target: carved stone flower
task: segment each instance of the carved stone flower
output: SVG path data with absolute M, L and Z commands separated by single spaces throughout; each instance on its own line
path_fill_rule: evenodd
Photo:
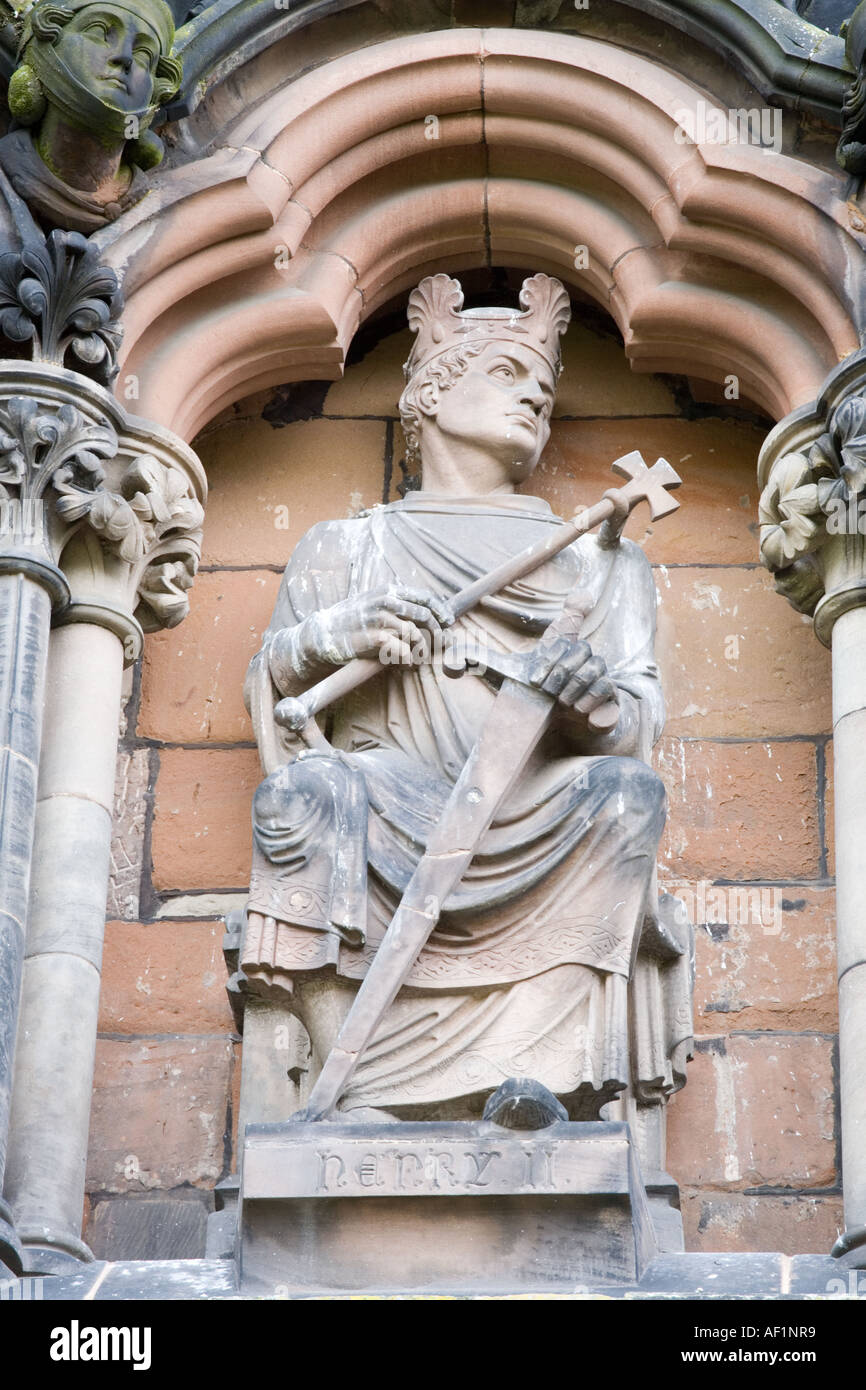
M 759 502 L 760 548 L 763 560 L 772 571 L 783 569 L 812 548 L 813 541 L 824 522 L 818 498 L 818 487 L 809 460 L 803 454 L 793 453 L 783 458 L 775 465 Z
M 866 400 L 860 395 L 845 400 L 834 413 L 831 426 L 831 435 L 840 463 L 838 471 L 850 495 L 859 496 L 866 490 Z

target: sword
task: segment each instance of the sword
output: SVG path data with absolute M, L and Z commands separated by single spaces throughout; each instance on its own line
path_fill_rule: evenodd
M 386 1012 L 407 979 L 420 952 L 439 919 L 444 902 L 465 873 L 485 833 L 521 773 L 554 712 L 558 698 L 507 674 L 404 894 L 310 1094 L 308 1105 L 291 1117 L 293 1123 L 322 1120 L 331 1115 Z M 642 500 L 648 501 L 653 520 L 675 511 L 680 504 L 668 494 L 682 482 L 669 463 L 661 458 L 649 469 L 638 453 L 612 465 L 629 482 L 565 525 L 544 544 L 520 555 L 464 589 L 452 602 L 453 610 L 464 612 L 481 597 L 527 573 L 580 535 L 614 516 L 625 504 L 629 511 Z M 570 635 L 585 613 L 583 592 L 546 631 L 543 642 L 553 636 Z M 571 539 L 555 543 L 567 530 Z M 379 662 L 357 664 L 381 669 Z

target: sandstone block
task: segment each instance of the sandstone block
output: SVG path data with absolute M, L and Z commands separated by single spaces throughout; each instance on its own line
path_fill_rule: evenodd
M 769 573 L 762 569 L 657 568 L 655 576 L 660 599 L 657 654 L 667 703 L 666 733 L 690 736 L 824 734 L 831 724 L 830 653 L 815 640 L 810 621 L 779 600 Z
M 97 1259 L 114 1261 L 195 1259 L 204 1257 L 209 1203 L 199 1194 L 185 1193 L 169 1196 L 141 1195 L 104 1199 L 95 1203 L 85 1237 Z
M 705 915 L 714 918 L 723 915 L 715 909 L 724 901 L 727 921 L 712 921 L 699 925 L 696 935 L 697 972 L 694 1003 L 696 1032 L 716 1035 L 720 1030 L 769 1029 L 836 1031 L 838 1024 L 835 941 L 835 896 L 833 890 L 790 885 L 748 889 L 720 888 Z
M 251 857 L 250 811 L 253 792 L 262 776 L 257 753 L 251 748 L 222 750 L 170 749 L 161 750 L 152 837 L 153 883 L 156 890 L 189 889 L 242 888 L 248 883 Z
M 668 790 L 668 821 L 661 846 L 660 863 L 664 876 L 679 880 L 724 879 L 785 880 L 818 877 L 820 857 L 815 744 L 796 741 L 732 743 L 682 740 L 664 736 L 655 749 L 654 762 Z
M 385 424 L 379 421 L 313 419 L 275 428 L 263 420 L 238 422 L 205 435 L 197 444 L 210 483 L 204 538 L 204 563 L 212 565 L 284 565 L 292 549 L 313 523 L 324 518 L 349 517 L 382 500 L 384 468 Z
M 665 418 L 554 421 L 551 438 L 537 471 L 523 490 L 546 498 L 557 512 L 566 515 L 594 501 L 617 480 L 610 470 L 610 462 L 638 447 L 649 464 L 659 455 L 666 457 L 684 480 L 678 495 L 682 508 L 654 526 L 645 507 L 636 509 L 624 533 L 642 545 L 653 563 L 743 564 L 757 561 L 757 506 L 756 459 L 763 437 L 760 431 L 733 421 L 712 419 L 693 421 Z
M 689 1185 L 739 1190 L 761 1186 L 801 1188 L 830 1187 L 836 1184 L 835 1094 L 831 1039 L 815 1035 L 767 1035 L 707 1038 L 699 1044 L 686 1087 L 671 1100 L 668 1123 L 668 1168 L 677 1181 Z
M 827 1254 L 844 1226 L 841 1196 L 780 1195 L 749 1196 L 711 1193 L 699 1190 L 688 1190 L 681 1193 L 686 1245 L 688 1251 L 771 1251 L 786 1254 Z
M 196 580 L 190 614 L 181 627 L 152 634 L 146 641 L 142 674 L 142 692 L 138 734 L 171 742 L 245 741 L 253 739 L 252 727 L 243 703 L 243 685 L 249 660 L 260 649 L 262 633 L 269 622 L 279 584 L 279 575 L 271 571 L 201 573 Z
M 88 1168 L 88 1187 L 91 1192 L 134 1193 L 181 1186 L 211 1188 L 222 1174 L 232 1045 L 228 1038 L 204 1037 L 179 1037 L 169 1039 L 99 1040 L 97 1048 Z
M 225 991 L 226 971 L 221 947 L 225 929 L 223 922 L 185 922 L 163 921 L 147 924 L 116 922 L 107 923 L 100 1002 L 99 1031 L 114 1034 L 229 1033 L 234 1026 Z

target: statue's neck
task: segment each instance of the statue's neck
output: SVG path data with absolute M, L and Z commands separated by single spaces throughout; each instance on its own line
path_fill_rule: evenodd
M 458 448 L 448 447 L 447 441 L 437 438 L 424 446 L 422 461 L 422 490 L 430 495 L 464 498 L 475 496 L 503 495 L 515 493 L 515 486 L 502 462 L 484 450 L 463 444 Z
M 50 105 L 41 123 L 36 145 L 39 155 L 53 174 L 72 187 L 98 195 L 97 200 L 105 203 L 114 201 L 125 193 L 131 181 L 131 171 L 120 164 L 124 144 L 113 141 L 108 147 L 95 136 L 64 121 Z

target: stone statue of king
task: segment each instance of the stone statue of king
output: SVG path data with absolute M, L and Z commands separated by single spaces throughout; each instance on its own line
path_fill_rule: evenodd
M 409 324 L 416 334 L 399 408 L 411 458 L 420 459 L 421 489 L 354 519 L 320 522 L 309 531 L 291 556 L 261 650 L 250 667 L 246 689 L 266 776 L 253 797 L 253 874 L 239 958 L 245 990 L 288 1001 L 310 1036 L 314 1069 L 323 1064 L 497 695 L 503 656 L 528 655 L 527 680 L 556 698 L 555 714 L 486 833 L 345 1090 L 339 1109 L 409 1119 L 477 1119 L 505 1082 L 512 1105 L 546 1087 L 573 1119 L 593 1119 L 620 1092 L 658 1102 L 683 1084 L 690 1017 L 687 951 L 656 896 L 655 861 L 664 818 L 664 790 L 646 759 L 663 726 L 663 702 L 654 655 L 656 592 L 646 556 L 613 525 L 584 537 L 451 623 L 446 602 L 459 590 L 512 555 L 547 538 L 560 518 L 526 490 L 547 442 L 570 300 L 559 281 L 537 274 L 523 283 L 519 308 L 464 309 L 460 283 L 441 273 L 423 281 L 409 298 Z M 328 710 L 328 745 L 310 749 L 274 721 L 275 701 L 304 691 L 354 657 L 378 657 L 380 672 Z M 576 588 L 588 597 L 580 633 L 544 637 Z M 591 713 L 616 701 L 614 726 L 594 732 Z

